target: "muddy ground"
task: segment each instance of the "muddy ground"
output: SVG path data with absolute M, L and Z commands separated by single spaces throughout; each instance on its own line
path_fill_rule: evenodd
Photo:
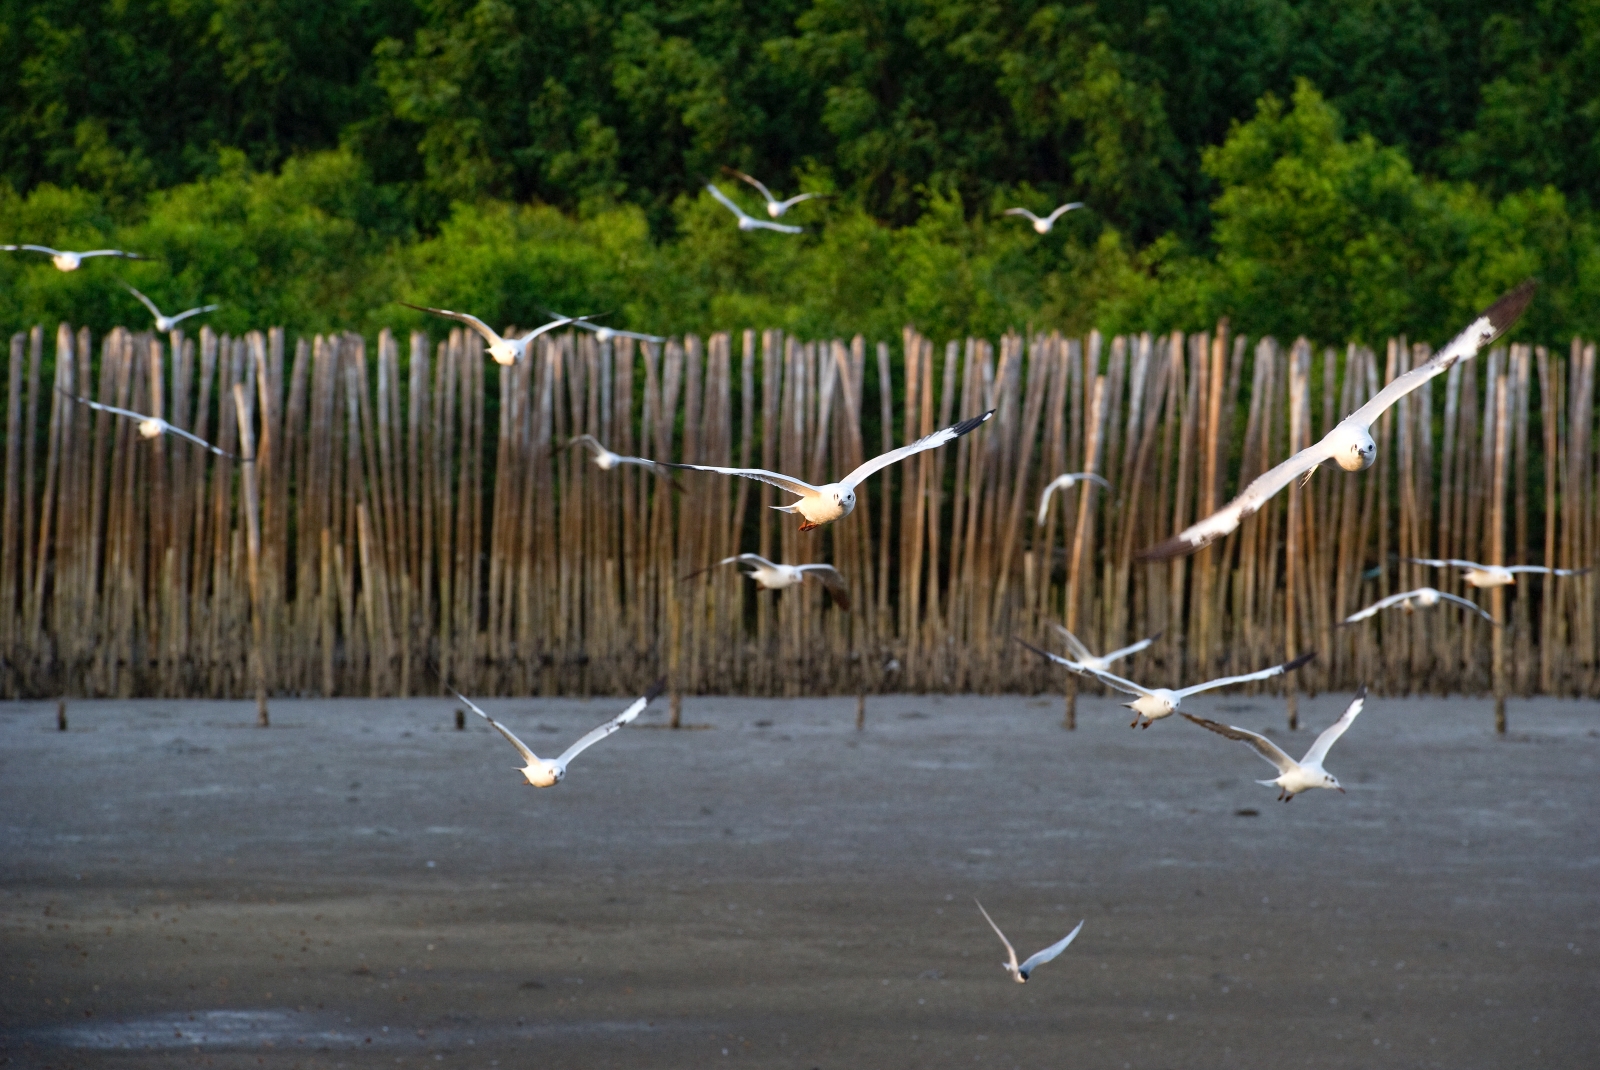
M 142 700 L 73 703 L 68 733 L 55 731 L 55 703 L 0 703 L 0 1061 L 27 1067 L 905 1067 L 1600 1067 L 1600 703 L 1513 700 L 1509 739 L 1495 739 L 1487 700 L 1374 699 L 1328 760 L 1349 793 L 1314 792 L 1285 805 L 1252 781 L 1273 771 L 1250 750 L 1175 718 L 1138 733 L 1109 698 L 1083 697 L 1076 733 L 1060 728 L 1060 698 L 875 696 L 858 734 L 853 700 L 686 700 L 687 731 L 663 730 L 661 709 L 581 756 L 562 785 L 542 791 L 521 784 L 514 752 L 479 721 L 455 731 L 451 700 L 275 701 L 271 730 L 252 728 L 252 704 Z M 507 699 L 486 704 L 537 749 L 556 752 L 623 702 Z M 1201 696 L 1185 708 L 1275 734 L 1297 756 L 1349 698 L 1328 694 L 1300 703 L 1305 731 L 1285 732 L 1281 699 Z M 977 895 L 1026 956 L 1087 920 L 1078 942 L 1020 986 L 1001 970 L 1002 949 L 972 904 Z

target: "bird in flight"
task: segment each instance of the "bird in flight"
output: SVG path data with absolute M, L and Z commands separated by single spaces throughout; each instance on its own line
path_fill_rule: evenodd
M 569 324 L 584 322 L 592 317 L 560 317 L 518 338 L 505 339 L 481 320 L 470 314 L 400 302 L 406 307 L 454 319 L 469 326 L 479 333 L 489 343 L 488 352 L 495 362 L 505 366 L 513 365 L 522 359 L 530 343 L 540 335 Z
M 1077 483 L 1086 481 L 1095 483 L 1107 489 L 1111 486 L 1107 480 L 1097 474 L 1090 472 L 1078 472 L 1059 475 L 1045 487 L 1041 495 L 1037 521 L 1038 526 L 1043 526 L 1048 516 L 1048 508 L 1052 495 L 1058 490 L 1066 491 Z
M 1023 216 L 1029 219 L 1034 230 L 1041 235 L 1049 233 L 1060 216 L 1075 209 L 1079 209 L 1085 206 L 1083 202 L 1072 202 L 1059 206 L 1045 217 L 1041 218 L 1029 210 L 1023 207 L 1015 207 L 1005 210 L 1004 215 L 1016 215 Z
M 649 459 L 617 454 L 604 447 L 593 435 L 585 433 L 572 438 L 565 448 L 569 449 L 581 446 L 589 451 L 593 456 L 595 465 L 602 470 L 610 471 L 620 464 L 634 465 L 650 469 L 667 478 L 680 493 L 684 491 L 665 466 Z
M 1089 676 L 1115 689 L 1136 697 L 1125 705 L 1136 713 L 1130 727 L 1147 728 L 1153 722 L 1170 716 L 1177 711 L 1183 699 L 1194 694 L 1225 686 L 1270 678 L 1298 669 L 1315 657 L 1315 651 L 1308 652 L 1288 662 L 1252 673 L 1222 678 L 1180 689 L 1147 688 L 1104 670 L 1089 669 L 1080 664 L 1038 648 L 1019 639 L 1019 643 L 1054 662 L 1080 674 Z
M 1007 950 L 1009 961 L 1002 963 L 1003 968 L 1010 974 L 1017 983 L 1026 983 L 1035 968 L 1051 961 L 1070 945 L 1082 929 L 1084 921 L 1080 922 L 1068 935 L 1056 943 L 1038 952 L 1019 964 L 1015 950 L 1009 941 L 978 901 L 974 899 L 976 905 Z
M 685 580 L 704 573 L 722 565 L 734 563 L 752 566 L 744 574 L 763 589 L 778 590 L 800 585 L 808 574 L 820 581 L 830 593 L 835 603 L 842 609 L 848 611 L 850 607 L 849 591 L 843 576 L 830 564 L 812 563 L 795 566 L 775 563 L 757 554 L 743 553 L 722 560 L 713 565 L 685 576 Z
M 193 308 L 173 316 L 165 316 L 150 299 L 132 286 L 124 283 L 125 287 L 151 312 L 155 319 L 155 330 L 160 333 L 170 333 L 178 323 L 187 318 L 220 308 L 219 303 Z
M 542 788 L 552 786 L 564 779 L 568 765 L 584 750 L 633 721 L 652 700 L 664 692 L 666 680 L 662 677 L 647 692 L 615 717 L 587 733 L 555 759 L 541 759 L 517 737 L 454 688 L 449 688 L 454 695 L 507 739 L 519 752 L 527 764 L 521 771 L 529 785 Z
M 160 418 L 97 402 L 62 391 L 63 395 L 92 409 L 135 420 L 139 434 L 144 438 L 152 440 L 165 433 L 172 434 L 198 445 L 220 456 L 235 460 L 239 459 L 236 455 L 222 449 L 199 437 Z
M 1061 634 L 1073 656 L 1073 661 L 1085 670 L 1096 671 L 1106 670 L 1113 662 L 1144 650 L 1160 638 L 1161 632 L 1131 645 L 1115 650 L 1103 656 L 1097 657 L 1091 654 L 1086 645 L 1071 632 L 1057 623 L 1054 628 Z
M 1406 558 L 1408 562 L 1443 568 L 1455 566 L 1463 569 L 1463 578 L 1468 585 L 1478 588 L 1491 588 L 1516 584 L 1515 573 L 1546 574 L 1556 576 L 1572 576 L 1588 573 L 1592 568 L 1574 569 L 1561 569 L 1544 566 L 1522 565 L 1505 566 L 1495 565 L 1486 565 L 1462 559 L 1428 559 Z
M 1472 358 L 1483 347 L 1501 335 L 1518 319 L 1532 298 L 1536 284 L 1529 279 L 1502 296 L 1431 359 L 1394 379 L 1369 401 L 1337 424 L 1325 437 L 1255 479 L 1242 493 L 1219 511 L 1137 555 L 1142 560 L 1160 560 L 1189 554 L 1236 530 L 1244 518 L 1257 512 L 1269 500 L 1299 477 L 1308 478 L 1320 465 L 1332 461 L 1348 472 L 1362 471 L 1375 461 L 1377 448 L 1369 430 L 1374 422 L 1398 400 L 1461 361 Z
M 779 219 L 793 206 L 806 200 L 831 196 L 825 193 L 802 193 L 786 200 L 778 200 L 763 183 L 749 175 L 730 167 L 724 167 L 725 171 L 750 185 L 760 192 L 766 203 L 766 210 L 772 219 Z
M 64 272 L 77 271 L 84 259 L 105 256 L 137 260 L 145 260 L 150 259 L 143 255 L 112 249 L 85 251 L 63 251 L 40 245 L 25 244 L 21 245 L 0 245 L 0 251 L 34 251 L 50 256 L 55 267 Z
M 1281 772 L 1277 778 L 1256 781 L 1261 784 L 1280 787 L 1279 801 L 1288 802 L 1298 793 L 1315 788 L 1330 789 L 1345 793 L 1337 779 L 1323 768 L 1323 763 L 1331 747 L 1344 733 L 1363 709 L 1367 689 L 1363 686 L 1339 720 L 1322 732 L 1300 761 L 1296 762 L 1272 742 L 1260 734 L 1185 713 L 1184 718 L 1228 738 L 1247 743 Z
M 757 229 L 766 229 L 786 233 L 801 233 L 804 228 L 756 219 L 749 215 L 716 186 L 709 183 L 705 187 L 713 196 L 738 218 L 738 228 L 742 231 L 749 231 Z
M 798 501 L 786 505 L 772 506 L 775 510 L 801 515 L 800 531 L 806 531 L 842 518 L 854 509 L 856 502 L 855 488 L 880 469 L 919 453 L 948 443 L 977 428 L 994 415 L 994 409 L 926 436 L 908 445 L 881 455 L 863 464 L 837 482 L 817 487 L 793 477 L 763 469 L 750 469 L 661 462 L 671 468 L 739 476 L 770 484 L 799 496 Z
M 1439 604 L 1441 600 L 1455 603 L 1476 613 L 1494 626 L 1501 626 L 1487 611 L 1465 598 L 1429 587 L 1423 587 L 1414 590 L 1391 595 L 1351 615 L 1340 622 L 1340 626 L 1348 625 L 1374 616 L 1382 610 L 1399 604 L 1408 616 L 1414 613 L 1416 607 L 1430 608 Z

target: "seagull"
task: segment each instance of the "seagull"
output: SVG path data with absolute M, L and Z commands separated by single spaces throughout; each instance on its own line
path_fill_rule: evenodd
M 0 251 L 34 251 L 49 255 L 55 267 L 64 272 L 77 270 L 85 258 L 107 256 L 137 260 L 148 260 L 146 256 L 119 250 L 109 249 L 78 252 L 74 251 L 62 251 L 40 245 L 24 244 L 22 245 L 0 245 Z
M 946 444 L 975 429 L 994 416 L 994 409 L 926 436 L 908 445 L 881 455 L 861 465 L 838 482 L 817 487 L 789 476 L 763 469 L 750 469 L 661 462 L 672 468 L 740 476 L 764 482 L 800 496 L 797 502 L 771 507 L 777 510 L 803 516 L 800 531 L 810 530 L 848 515 L 856 504 L 855 488 L 878 470 L 916 454 Z
M 1009 961 L 1002 964 L 1003 968 L 1012 975 L 1016 983 L 1026 983 L 1035 968 L 1054 959 L 1072 942 L 1082 929 L 1084 921 L 1080 922 L 1065 938 L 1033 955 L 1019 965 L 1015 951 L 1010 942 L 975 897 L 975 904 L 998 936 L 1008 951 Z
M 843 576 L 831 564 L 813 563 L 795 566 L 775 563 L 757 554 L 745 553 L 729 557 L 685 577 L 689 579 L 719 566 L 734 563 L 752 565 L 752 569 L 744 574 L 764 590 L 780 590 L 801 584 L 808 573 L 822 582 L 839 608 L 848 611 L 850 607 L 849 591 Z
M 1047 519 L 1049 502 L 1053 493 L 1059 489 L 1064 491 L 1071 488 L 1076 482 L 1085 481 L 1096 483 L 1107 489 L 1111 486 L 1107 480 L 1097 474 L 1090 472 L 1081 472 L 1077 473 L 1065 473 L 1057 477 L 1044 488 L 1041 496 L 1037 522 L 1039 526 L 1043 526 Z
M 800 194 L 787 200 L 778 200 L 765 185 L 753 177 L 730 167 L 724 167 L 726 172 L 737 177 L 757 189 L 765 199 L 767 212 L 772 219 L 777 219 L 784 215 L 788 209 L 799 203 L 810 199 L 827 197 L 831 194 L 813 192 Z
M 1469 600 L 1456 595 L 1429 587 L 1423 587 L 1410 591 L 1391 595 L 1351 615 L 1340 622 L 1340 626 L 1348 625 L 1374 616 L 1382 610 L 1398 604 L 1409 615 L 1415 612 L 1415 607 L 1430 608 L 1437 605 L 1443 599 L 1471 610 L 1496 627 L 1501 626 L 1487 611 Z
M 590 323 L 583 317 L 565 317 L 558 313 L 544 308 L 547 314 L 562 319 L 570 319 L 573 325 L 595 333 L 598 341 L 605 342 L 619 337 L 623 337 L 660 344 L 666 341 L 665 337 L 623 330 Z
M 608 472 L 620 464 L 628 464 L 649 468 L 666 477 L 681 494 L 683 489 L 665 466 L 648 459 L 617 454 L 604 447 L 593 435 L 585 433 L 572 438 L 565 448 L 570 449 L 581 445 L 592 453 L 596 467 Z
M 1557 576 L 1570 576 L 1586 574 L 1592 568 L 1574 569 L 1562 569 L 1543 566 L 1521 565 L 1510 566 L 1488 565 L 1460 559 L 1428 559 L 1406 558 L 1408 562 L 1442 568 L 1456 566 L 1463 569 L 1463 578 L 1468 585 L 1478 588 L 1490 588 L 1512 585 L 1516 582 L 1514 573 L 1547 574 Z
M 1343 735 L 1363 709 L 1367 689 L 1363 686 L 1339 720 L 1322 732 L 1298 764 L 1275 744 L 1260 734 L 1185 713 L 1185 718 L 1220 735 L 1249 744 L 1267 761 L 1277 767 L 1281 775 L 1275 779 L 1257 780 L 1260 784 L 1278 786 L 1280 790 L 1279 801 L 1288 802 L 1298 793 L 1315 788 L 1326 788 L 1344 792 L 1337 779 L 1323 769 L 1322 763 L 1332 745 Z
M 540 335 L 563 326 L 584 321 L 591 317 L 559 317 L 519 338 L 507 339 L 502 337 L 481 320 L 470 314 L 400 302 L 404 306 L 454 319 L 473 328 L 489 342 L 488 350 L 492 358 L 501 365 L 511 366 L 522 359 L 529 344 Z
M 164 315 L 151 300 L 131 285 L 124 283 L 125 287 L 142 303 L 147 307 L 155 318 L 155 326 L 158 333 L 170 333 L 176 325 L 184 319 L 220 308 L 219 303 L 190 309 L 171 317 Z
M 1370 400 L 1336 425 L 1324 438 L 1260 476 L 1224 508 L 1165 541 L 1138 553 L 1142 560 L 1161 560 L 1192 553 L 1237 529 L 1243 518 L 1257 512 L 1266 502 L 1300 476 L 1307 480 L 1319 466 L 1332 460 L 1349 473 L 1362 470 L 1374 463 L 1377 447 L 1370 434 L 1371 425 L 1398 400 L 1461 361 L 1472 358 L 1483 347 L 1504 333 L 1518 318 L 1532 299 L 1535 284 L 1530 278 L 1501 297 L 1431 359 L 1395 379 Z
M 1040 235 L 1048 234 L 1059 217 L 1072 210 L 1085 207 L 1084 202 L 1071 202 L 1058 207 L 1046 217 L 1041 218 L 1024 207 L 1014 207 L 1007 210 L 1002 214 L 1026 216 L 1031 221 L 1033 229 Z
M 1135 711 L 1135 718 L 1129 727 L 1146 728 L 1153 722 L 1170 716 L 1176 711 L 1184 698 L 1197 693 L 1234 684 L 1266 679 L 1298 669 L 1316 656 L 1313 650 L 1286 663 L 1248 674 L 1222 678 L 1181 689 L 1147 688 L 1103 670 L 1090 669 L 1081 664 L 1040 649 L 1019 639 L 1019 643 L 1074 672 L 1090 676 L 1111 687 L 1137 697 L 1134 701 L 1123 704 Z
M 518 738 L 454 688 L 449 688 L 454 695 L 504 736 L 519 752 L 527 764 L 521 771 L 529 785 L 540 788 L 553 786 L 564 779 L 568 765 L 581 752 L 633 721 L 652 700 L 664 692 L 666 681 L 662 677 L 647 692 L 615 717 L 586 734 L 555 759 L 541 759 Z
M 705 188 L 720 202 L 738 217 L 738 226 L 741 231 L 748 231 L 760 228 L 786 233 L 801 233 L 804 229 L 797 226 L 787 225 L 756 219 L 745 212 L 716 186 L 708 183 Z
M 138 422 L 138 432 L 144 439 L 154 439 L 164 433 L 174 434 L 200 446 L 222 457 L 239 460 L 237 456 L 199 437 L 160 418 L 97 402 L 61 391 L 69 399 L 93 409 L 132 419 Z M 247 463 L 252 459 L 246 458 Z
M 1160 633 L 1099 657 L 1093 656 L 1085 645 L 1076 636 L 1063 626 L 1058 624 L 1054 626 L 1064 639 L 1072 652 L 1075 659 L 1074 663 L 1086 671 L 1105 671 L 1111 663 L 1146 649 L 1155 641 L 1160 638 Z

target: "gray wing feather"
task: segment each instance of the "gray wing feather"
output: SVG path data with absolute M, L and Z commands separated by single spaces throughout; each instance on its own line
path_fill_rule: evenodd
M 1316 655 L 1316 651 L 1311 651 L 1288 662 L 1252 673 L 1221 678 L 1175 691 L 1174 694 L 1181 699 L 1190 695 L 1224 686 L 1274 677 L 1295 670 L 1310 661 Z
M 1266 760 L 1277 768 L 1282 773 L 1288 773 L 1297 767 L 1296 763 L 1284 752 L 1268 739 L 1256 733 L 1180 711 L 1183 716 L 1190 721 L 1230 739 L 1241 741 L 1250 745 Z
M 1306 764 L 1321 765 L 1332 745 L 1343 735 L 1363 709 L 1367 689 L 1363 686 L 1341 717 L 1319 735 L 1302 760 Z
M 464 703 L 475 713 L 491 725 L 514 746 L 528 763 L 539 761 L 538 757 L 517 737 L 502 725 L 496 721 L 472 701 L 450 686 L 446 685 L 448 690 Z
M 1084 922 L 1081 922 L 1063 939 L 1031 956 L 1020 966 L 1019 975 L 1026 979 L 1037 966 L 1050 962 L 1070 945 L 1082 929 Z
M 932 433 L 907 445 L 891 451 L 866 462 L 839 481 L 849 487 L 854 488 L 874 473 L 889 465 L 929 449 L 935 448 L 956 439 L 980 426 L 995 415 L 993 409 L 985 413 Z

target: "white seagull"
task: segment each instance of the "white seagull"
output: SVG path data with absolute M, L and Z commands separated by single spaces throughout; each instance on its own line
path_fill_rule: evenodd
M 1074 663 L 1086 671 L 1104 671 L 1114 662 L 1148 648 L 1153 642 L 1160 638 L 1161 632 L 1128 646 L 1113 651 L 1103 656 L 1097 657 L 1091 654 L 1085 644 L 1063 626 L 1056 624 L 1055 629 L 1062 635 L 1073 655 Z
M 1460 559 L 1427 559 L 1405 558 L 1408 562 L 1443 568 L 1455 566 L 1463 569 L 1463 578 L 1468 585 L 1478 588 L 1491 588 L 1516 584 L 1515 573 L 1547 574 L 1557 576 L 1572 576 L 1588 573 L 1592 568 L 1574 569 L 1561 569 L 1544 566 L 1522 565 L 1507 566 L 1487 565 Z
M 593 455 L 595 465 L 602 470 L 609 471 L 621 464 L 634 465 L 651 469 L 667 478 L 680 493 L 684 491 L 665 465 L 645 458 L 621 455 L 611 451 L 605 447 L 592 435 L 585 433 L 572 438 L 565 448 L 570 449 L 581 445 Z
M 760 220 L 749 215 L 717 187 L 713 184 L 708 183 L 705 188 L 721 203 L 738 217 L 738 226 L 741 231 L 748 231 L 756 229 L 767 229 L 784 233 L 801 233 L 804 228 Z
M 166 316 L 160 310 L 148 297 L 129 284 L 124 283 L 125 287 L 155 316 L 155 327 L 158 333 L 170 333 L 178 323 L 187 318 L 221 308 L 220 304 L 214 304 L 193 308 L 173 316 Z
M 713 565 L 690 574 L 683 578 L 688 579 L 723 565 L 735 563 L 753 566 L 744 574 L 763 589 L 778 590 L 800 585 L 808 574 L 819 580 L 829 592 L 839 608 L 847 611 L 851 608 L 848 587 L 842 575 L 831 564 L 813 563 L 795 566 L 775 563 L 757 554 L 743 553 L 722 560 Z
M 848 515 L 856 504 L 855 488 L 873 474 L 883 468 L 921 452 L 944 445 L 977 428 L 994 415 L 994 409 L 926 436 L 910 444 L 884 454 L 866 462 L 837 482 L 817 487 L 793 477 L 762 469 L 750 469 L 661 462 L 671 468 L 734 475 L 764 482 L 800 496 L 797 502 L 771 507 L 777 510 L 803 516 L 800 531 L 810 530 Z
M 1050 232 L 1058 218 L 1069 211 L 1085 207 L 1084 202 L 1071 202 L 1058 207 L 1043 219 L 1024 207 L 1014 207 L 1007 210 L 1002 214 L 1026 216 L 1031 221 L 1032 227 L 1038 234 L 1043 235 Z
M 1137 697 L 1124 705 L 1135 711 L 1135 718 L 1130 727 L 1147 728 L 1153 722 L 1170 716 L 1176 711 L 1184 698 L 1197 693 L 1229 685 L 1271 678 L 1299 668 L 1315 657 L 1315 650 L 1302 655 L 1289 662 L 1252 673 L 1218 679 L 1181 689 L 1147 688 L 1103 670 L 1090 669 L 1081 664 L 1040 649 L 1019 639 L 1019 643 L 1074 672 L 1090 676 L 1113 688 Z
M 63 395 L 90 408 L 135 420 L 139 434 L 146 439 L 154 439 L 164 433 L 176 435 L 223 457 L 238 460 L 237 456 L 199 437 L 160 418 L 97 402 L 62 391 Z
M 1473 611 L 1496 627 L 1501 626 L 1487 611 L 1465 598 L 1429 587 L 1423 587 L 1414 590 L 1391 595 L 1351 615 L 1340 622 L 1340 626 L 1348 625 L 1374 616 L 1384 609 L 1400 605 L 1407 615 L 1413 614 L 1416 607 L 1430 608 L 1439 604 L 1443 600 L 1454 603 Z
M 555 759 L 541 759 L 517 737 L 454 688 L 449 688 L 453 694 L 504 736 L 519 752 L 527 764 L 521 771 L 529 785 L 536 787 L 550 787 L 564 779 L 568 765 L 579 754 L 600 740 L 617 731 L 635 719 L 652 700 L 664 692 L 666 680 L 662 678 L 620 714 L 587 733 Z
M 150 259 L 143 255 L 112 249 L 85 251 L 63 251 L 40 245 L 25 244 L 21 245 L 0 245 L 0 251 L 33 251 L 49 255 L 55 267 L 64 272 L 77 270 L 85 258 L 106 256 L 137 260 L 145 260 Z
M 1280 771 L 1278 778 L 1256 781 L 1261 784 L 1280 787 L 1279 801 L 1288 802 L 1298 793 L 1315 788 L 1333 789 L 1345 793 L 1337 779 L 1325 771 L 1322 764 L 1330 748 L 1344 733 L 1363 709 L 1366 692 L 1364 685 L 1339 720 L 1324 730 L 1299 762 L 1295 762 L 1280 748 L 1260 734 L 1185 713 L 1185 718 L 1220 735 L 1249 744 L 1266 760 Z
M 1036 953 L 1019 965 L 1016 953 L 1012 945 L 975 897 L 974 901 L 978 908 L 1002 942 L 1008 953 L 1009 961 L 1002 963 L 1003 968 L 1012 975 L 1016 983 L 1026 983 L 1035 968 L 1054 959 L 1072 942 L 1082 929 L 1084 921 L 1080 922 L 1066 937 L 1054 944 Z
M 582 317 L 570 318 L 548 309 L 543 309 L 546 313 L 561 319 L 570 319 L 572 325 L 595 333 L 599 341 L 604 342 L 619 337 L 623 337 L 660 344 L 666 341 L 666 337 L 624 330 L 591 323 Z
M 795 205 L 810 199 L 829 197 L 827 193 L 802 193 L 786 200 L 778 200 L 765 185 L 753 177 L 730 167 L 724 167 L 725 171 L 747 183 L 759 191 L 765 200 L 767 212 L 772 219 L 778 219 Z
M 560 327 L 586 320 L 591 317 L 559 317 L 519 338 L 505 339 L 479 319 L 470 314 L 400 302 L 404 306 L 454 319 L 473 328 L 489 342 L 488 352 L 497 363 L 507 366 L 513 365 L 522 359 L 530 343 L 542 334 Z
M 1045 487 L 1041 495 L 1037 521 L 1038 526 L 1043 526 L 1047 520 L 1050 498 L 1056 490 L 1067 490 L 1077 483 L 1085 481 L 1095 483 L 1107 489 L 1111 486 L 1107 480 L 1097 474 L 1090 472 L 1079 472 L 1077 473 L 1065 473 L 1058 476 Z
M 1431 359 L 1397 378 L 1365 404 L 1337 424 L 1322 440 L 1304 449 L 1257 478 L 1227 506 L 1167 540 L 1137 553 L 1141 560 L 1160 560 L 1192 553 L 1237 529 L 1243 518 L 1253 514 L 1298 477 L 1308 478 L 1319 466 L 1330 461 L 1349 472 L 1364 470 L 1375 461 L 1377 447 L 1369 431 L 1373 422 L 1401 398 L 1463 360 L 1472 358 L 1481 348 L 1496 339 L 1517 320 L 1533 296 L 1535 284 L 1529 279 L 1501 297 Z

